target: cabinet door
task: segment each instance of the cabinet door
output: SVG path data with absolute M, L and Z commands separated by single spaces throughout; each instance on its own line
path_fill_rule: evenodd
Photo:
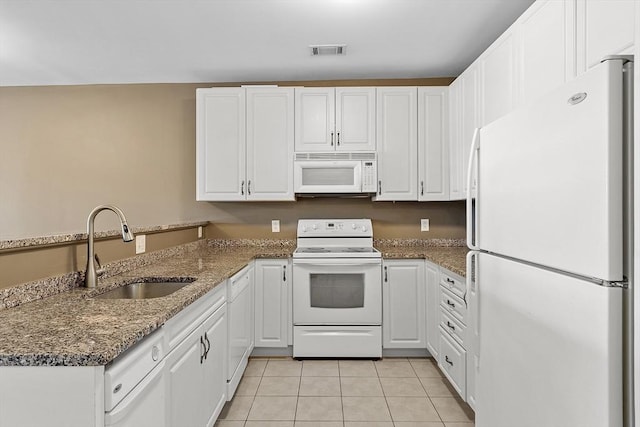
M 449 87 L 449 168 L 450 200 L 460 200 L 464 198 L 462 187 L 463 173 L 462 163 L 463 152 L 462 154 L 461 119 L 461 79 L 456 79 Z
M 501 117 L 512 110 L 515 104 L 515 64 L 515 52 L 514 33 L 509 29 L 485 52 L 479 62 L 480 70 L 480 125 L 485 125 Z M 470 118 L 466 132 L 470 131 L 473 126 Z M 464 94 L 470 98 L 468 102 L 472 102 L 468 91 Z M 465 138 L 469 137 L 468 132 Z
M 197 200 L 216 200 L 221 201 L 244 200 L 246 191 L 245 172 L 245 93 L 243 88 L 216 88 L 212 89 L 197 89 L 196 120 L 196 150 Z
M 167 424 L 171 426 L 203 426 L 205 422 L 204 398 L 204 390 L 202 377 L 203 371 L 202 367 L 204 351 L 201 329 L 200 327 L 193 332 L 166 357 L 166 379 L 168 402 L 166 408 L 168 412 L 166 419 L 168 420 Z
M 635 35 L 635 22 L 636 10 L 640 5 L 637 0 L 577 0 L 577 52 L 578 74 L 583 72 L 596 65 L 606 56 L 626 53 L 633 54 L 633 50 Z
M 439 306 L 440 300 L 440 284 L 439 267 L 427 261 L 425 265 L 426 273 L 426 345 L 428 350 L 434 359 L 438 360 L 439 348 L 439 320 L 440 310 Z
M 556 87 L 575 77 L 575 12 L 574 1 L 565 1 L 539 0 L 532 5 L 519 20 L 517 28 L 517 46 L 519 83 L 519 105 L 524 105 Z
M 289 273 L 286 260 L 257 260 L 255 268 L 255 347 L 287 347 L 289 323 L 288 286 Z
M 417 87 L 379 87 L 377 91 L 377 121 L 378 183 L 378 193 L 375 200 L 380 201 L 409 200 L 417 200 L 417 102 Z
M 339 87 L 335 89 L 336 103 L 336 150 L 349 151 L 375 151 L 376 147 L 375 140 L 375 88 L 359 87 Z
M 202 367 L 203 369 L 201 379 L 203 383 L 203 406 L 205 413 L 204 419 L 207 427 L 212 427 L 221 411 L 226 401 L 227 380 L 226 372 L 227 325 L 226 310 L 226 306 L 223 306 L 208 318 L 202 325 L 202 332 L 204 336 L 208 351 Z M 188 424 L 170 424 L 173 425 L 190 425 Z
M 461 152 L 459 157 L 462 194 L 463 199 L 467 195 L 467 173 L 470 150 L 475 129 L 480 126 L 478 110 L 478 68 L 475 64 L 470 67 L 459 77 L 460 81 L 460 142 Z M 472 190 L 475 185 L 472 184 Z
M 261 201 L 270 200 L 295 200 L 293 189 L 294 117 L 294 88 L 246 88 L 247 102 L 247 155 L 246 159 L 247 169 L 247 200 Z
M 448 129 L 448 87 L 423 87 L 418 89 L 418 170 L 419 178 L 418 201 L 449 200 Z
M 425 296 L 424 261 L 407 261 L 385 260 L 383 270 L 383 348 L 426 348 L 425 325 Z
M 295 88 L 295 151 L 303 152 L 322 151 L 331 151 L 335 150 L 335 88 Z

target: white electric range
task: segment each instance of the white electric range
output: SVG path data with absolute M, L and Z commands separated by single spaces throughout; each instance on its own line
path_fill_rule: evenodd
M 293 254 L 293 321 L 294 325 L 293 356 L 297 358 L 312 357 L 347 357 L 380 358 L 382 354 L 382 335 L 381 331 L 382 309 L 382 283 L 381 279 L 382 261 L 380 252 L 373 248 L 373 232 L 371 219 L 348 219 L 312 220 L 307 219 L 298 221 L 297 238 L 297 248 Z

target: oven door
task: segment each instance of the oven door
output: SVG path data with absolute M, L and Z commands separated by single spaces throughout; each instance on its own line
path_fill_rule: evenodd
M 325 258 L 321 259 L 293 259 L 293 321 L 295 325 L 381 325 L 382 314 L 381 259 L 364 259 Z

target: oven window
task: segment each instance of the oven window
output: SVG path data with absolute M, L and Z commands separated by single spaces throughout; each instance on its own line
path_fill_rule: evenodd
M 310 291 L 311 307 L 322 308 L 360 308 L 364 307 L 364 285 L 365 278 L 363 273 L 357 274 L 310 274 Z
M 354 185 L 354 167 L 345 167 L 343 168 L 302 168 L 302 184 L 311 186 L 322 185 Z

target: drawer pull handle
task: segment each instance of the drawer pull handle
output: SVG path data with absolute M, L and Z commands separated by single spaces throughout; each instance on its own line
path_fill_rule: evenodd
M 245 194 L 244 189 L 245 182 L 244 179 L 241 183 L 241 195 L 244 195 Z
M 334 132 L 331 132 L 331 146 L 335 145 L 334 144 Z
M 455 303 L 452 303 L 448 298 L 446 301 L 447 305 L 449 305 L 451 307 L 455 308 Z
M 385 266 L 384 269 L 384 281 L 387 282 L 388 282 L 388 273 L 387 266 Z
M 204 338 L 206 342 L 206 347 L 204 357 L 206 361 L 208 354 L 208 353 L 211 347 L 211 344 L 209 340 L 206 332 L 205 331 Z
M 453 325 L 448 321 L 447 320 L 446 326 L 455 331 L 455 326 Z
M 446 278 L 447 283 L 454 284 L 455 284 L 455 281 L 449 278 Z
M 283 282 L 286 282 L 286 266 L 287 265 L 283 266 Z
M 202 349 L 202 351 L 200 357 L 200 364 L 202 364 L 205 357 L 206 351 L 206 347 L 204 343 L 203 338 L 204 337 L 200 336 L 200 342 Z
M 445 355 L 445 361 L 452 366 L 453 366 L 453 362 L 450 360 L 449 360 L 447 355 Z

